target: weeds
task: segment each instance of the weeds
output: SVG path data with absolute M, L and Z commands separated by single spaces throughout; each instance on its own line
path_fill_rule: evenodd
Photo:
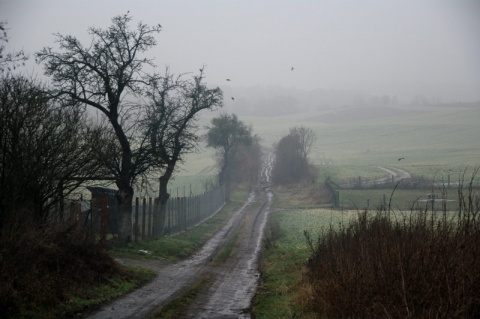
M 275 247 L 276 243 L 277 240 L 283 236 L 283 231 L 280 226 L 279 222 L 275 219 L 271 219 L 273 220 L 270 220 L 266 229 L 263 241 L 263 244 L 265 251 L 268 251 Z
M 88 302 L 90 299 L 104 301 L 105 294 L 109 295 L 109 287 L 126 292 L 123 288 L 130 289 L 152 278 L 151 274 L 142 274 L 137 278 L 132 271 L 118 265 L 105 251 L 101 246 L 93 243 L 85 232 L 76 230 L 75 225 L 65 226 L 51 225 L 47 227 L 37 228 L 25 225 L 21 228 L 17 227 L 11 231 L 5 231 L 0 239 L 0 308 L 4 317 L 11 318 L 51 318 L 64 317 L 84 310 L 93 304 Z M 139 277 L 142 282 L 136 282 Z
M 467 189 L 459 186 L 459 208 L 456 213 L 447 210 L 445 205 L 435 208 L 430 204 L 406 214 L 395 213 L 390 206 L 383 207 L 375 214 L 366 210 L 358 214 L 358 218 L 353 222 L 343 225 L 338 229 L 330 228 L 320 236 L 315 247 L 310 239 L 308 246 L 316 250 L 308 260 L 304 285 L 311 285 L 309 297 L 304 299 L 304 304 L 320 315 L 331 318 L 478 318 L 480 314 L 480 241 L 479 197 L 474 187 L 472 178 Z

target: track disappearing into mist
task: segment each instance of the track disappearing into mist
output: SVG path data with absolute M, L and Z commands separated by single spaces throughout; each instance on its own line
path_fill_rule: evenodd
M 124 260 L 125 263 L 135 265 L 148 267 L 158 272 L 158 276 L 150 283 L 127 295 L 111 303 L 104 306 L 97 312 L 87 318 L 93 319 L 122 318 L 145 318 L 156 308 L 165 304 L 179 296 L 204 274 L 213 280 L 207 291 L 201 293 L 199 298 L 188 310 L 187 314 L 182 318 L 250 318 L 249 307 L 258 283 L 259 274 L 257 268 L 258 255 L 260 250 L 268 215 L 272 208 L 272 199 L 273 195 L 269 189 L 272 165 L 274 158 L 272 153 L 265 158 L 261 174 L 261 189 L 251 192 L 248 199 L 243 206 L 233 213 L 230 219 L 218 233 L 213 237 L 195 254 L 187 259 L 171 265 L 164 265 L 151 261 Z M 212 259 L 230 239 L 235 239 L 235 247 L 232 254 L 224 263 L 218 264 L 211 263 Z

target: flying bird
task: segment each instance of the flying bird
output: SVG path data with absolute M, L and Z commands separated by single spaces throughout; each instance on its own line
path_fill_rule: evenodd
M 400 161 L 404 159 L 404 157 L 400 157 L 402 158 L 398 158 L 398 161 Z
M 226 80 L 227 81 L 231 81 L 228 77 Z
M 235 98 L 233 97 L 230 98 L 233 100 L 235 100 Z
M 291 71 L 295 70 L 294 69 L 293 65 L 291 68 Z

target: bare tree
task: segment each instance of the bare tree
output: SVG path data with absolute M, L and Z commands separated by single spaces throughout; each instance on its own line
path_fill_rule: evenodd
M 50 208 L 61 203 L 63 197 L 67 196 L 79 186 L 80 181 L 71 177 L 89 177 L 100 170 L 93 156 L 92 146 L 98 134 L 87 121 L 81 109 L 61 108 L 48 98 L 43 87 L 34 81 L 20 76 L 9 76 L 0 79 L 0 232 L 7 223 L 13 225 L 19 222 L 31 222 L 37 226 L 42 226 L 53 217 L 52 213 L 59 212 Z
M 312 129 L 301 126 L 292 128 L 289 134 L 281 138 L 276 147 L 276 158 L 272 173 L 272 180 L 276 183 L 288 183 L 300 181 L 310 175 L 309 169 L 308 156 L 313 143 L 315 140 L 315 136 Z
M 106 117 L 116 138 L 116 143 L 110 144 L 112 148 L 119 147 L 113 152 L 121 157 L 109 167 L 118 188 L 117 198 L 120 208 L 119 235 L 129 241 L 132 232 L 131 215 L 132 210 L 133 186 L 137 178 L 151 168 L 160 165 L 152 155 L 150 141 L 144 136 L 139 136 L 138 131 L 142 118 L 142 112 L 139 105 L 132 102 L 133 98 L 140 96 L 144 91 L 146 86 L 151 83 L 151 78 L 143 71 L 147 67 L 154 67 L 153 60 L 140 56 L 145 52 L 157 44 L 153 35 L 161 32 L 161 25 L 151 27 L 139 22 L 135 30 L 131 30 L 129 26 L 132 19 L 128 13 L 112 18 L 112 24 L 108 29 L 90 28 L 91 42 L 88 46 L 83 46 L 75 36 L 56 34 L 56 40 L 62 52 L 56 52 L 49 48 L 45 48 L 36 54 L 37 63 L 44 63 L 46 74 L 51 77 L 54 87 L 53 96 L 66 98 L 69 103 L 77 106 L 86 105 L 97 110 Z
M 5 52 L 5 45 L 8 41 L 7 28 L 7 21 L 0 21 L 0 73 L 3 73 L 5 70 L 10 71 L 16 69 L 19 65 L 23 65 L 28 58 L 23 51 L 13 52 Z
M 153 154 L 162 160 L 164 167 L 159 182 L 160 219 L 154 224 L 157 225 L 156 235 L 160 235 L 164 227 L 166 206 L 169 196 L 167 189 L 168 183 L 178 163 L 183 160 L 184 155 L 195 150 L 197 146 L 198 138 L 196 134 L 198 128 L 196 123 L 198 113 L 203 110 L 209 110 L 222 106 L 223 94 L 220 88 L 208 89 L 204 81 L 204 71 L 202 67 L 199 75 L 194 76 L 192 80 L 183 80 L 184 75 L 173 76 L 167 68 L 165 75 L 153 83 L 149 96 L 151 102 L 147 111 L 145 136 L 150 136 Z
M 307 160 L 309 154 L 313 144 L 315 142 L 316 138 L 315 134 L 313 130 L 314 129 L 303 127 L 305 126 L 299 126 L 292 128 L 290 131 L 290 135 L 293 135 L 298 137 L 298 141 L 300 145 L 300 153 L 302 157 L 306 160 Z

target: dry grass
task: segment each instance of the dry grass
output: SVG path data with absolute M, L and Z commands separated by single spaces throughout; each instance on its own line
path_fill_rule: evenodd
M 85 236 L 85 232 L 75 231 L 73 227 L 48 226 L 41 229 L 24 226 L 3 232 L 0 242 L 0 308 L 4 317 L 11 318 L 48 318 L 63 317 L 69 309 L 72 298 L 81 298 L 94 287 L 97 287 L 111 279 L 127 278 L 132 275 L 123 268 L 119 267 L 104 249 Z
M 459 188 L 459 199 L 463 204 L 457 213 L 428 207 L 399 216 L 387 208 L 374 214 L 365 211 L 353 222 L 337 229 L 331 228 L 320 236 L 309 261 L 304 281 L 303 298 L 304 305 L 312 309 L 322 317 L 331 318 L 480 318 L 480 235 L 479 198 L 471 183 L 468 190 Z
M 307 183 L 303 183 L 286 185 L 279 185 L 275 186 L 276 202 L 276 207 L 283 209 L 313 208 L 324 207 L 331 207 L 331 195 L 330 191 L 326 186 L 313 183 Z

